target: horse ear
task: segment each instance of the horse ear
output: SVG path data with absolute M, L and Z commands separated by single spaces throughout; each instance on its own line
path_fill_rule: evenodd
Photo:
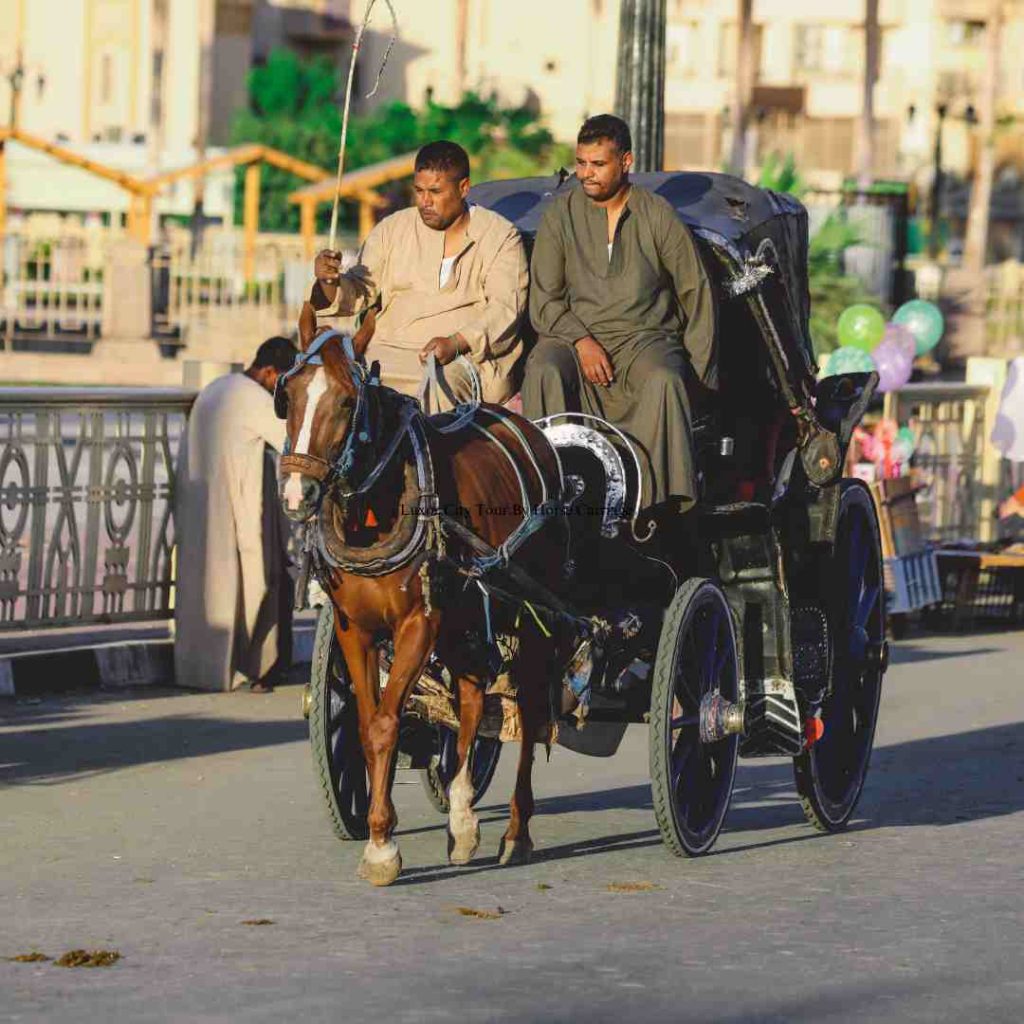
M 362 322 L 353 339 L 353 347 L 357 357 L 362 357 L 366 350 L 374 334 L 375 330 L 377 314 L 376 309 L 371 308 L 364 317 Z
M 315 311 L 311 303 L 307 301 L 303 304 L 298 321 L 298 328 L 300 343 L 300 349 L 305 352 L 317 333 L 317 323 Z

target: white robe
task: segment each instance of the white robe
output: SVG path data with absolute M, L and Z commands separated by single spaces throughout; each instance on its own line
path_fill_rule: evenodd
M 292 587 L 285 560 L 285 532 L 268 445 L 280 452 L 286 437 L 285 423 L 274 415 L 272 396 L 244 374 L 234 373 L 215 380 L 200 393 L 189 416 L 178 458 L 175 501 L 177 552 L 175 666 L 178 685 L 218 691 L 231 689 L 267 674 L 280 657 L 290 659 Z

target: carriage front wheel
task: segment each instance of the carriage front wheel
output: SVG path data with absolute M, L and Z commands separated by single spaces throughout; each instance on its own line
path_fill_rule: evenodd
M 794 760 L 796 786 L 806 818 L 819 830 L 830 832 L 843 828 L 855 809 L 863 787 L 872 750 L 884 670 L 885 615 L 880 537 L 876 510 L 868 489 L 859 481 L 842 481 L 835 542 L 831 556 L 825 560 L 821 584 L 834 646 L 832 685 L 822 707 L 823 734 L 817 742 Z
M 735 774 L 739 739 L 734 733 L 712 742 L 703 742 L 699 726 L 700 706 L 715 693 L 731 705 L 739 702 L 739 669 L 733 617 L 725 595 L 717 584 L 707 579 L 689 579 L 679 588 L 665 615 L 652 678 L 649 745 L 652 795 L 656 819 L 666 846 L 678 856 L 700 856 L 711 848 L 721 829 L 729 806 Z
M 311 667 L 309 721 L 310 736 L 315 772 L 326 802 L 329 818 L 335 835 L 342 840 L 368 839 L 368 778 L 358 728 L 357 708 L 345 662 L 335 636 L 333 606 L 327 604 L 322 607 L 316 629 Z

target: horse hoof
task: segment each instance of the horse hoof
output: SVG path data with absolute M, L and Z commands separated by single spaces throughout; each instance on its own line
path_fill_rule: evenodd
M 448 853 L 449 861 L 452 865 L 461 866 L 469 864 L 475 855 L 480 845 L 480 833 L 478 827 L 457 837 L 448 831 Z
M 498 859 L 500 865 L 505 866 L 523 865 L 529 863 L 532 857 L 533 843 L 529 838 L 511 840 L 503 836 L 499 849 Z
M 357 870 L 357 875 L 374 886 L 381 887 L 390 885 L 399 877 L 402 867 L 402 859 L 396 843 L 390 843 L 383 847 L 373 848 L 368 844 Z

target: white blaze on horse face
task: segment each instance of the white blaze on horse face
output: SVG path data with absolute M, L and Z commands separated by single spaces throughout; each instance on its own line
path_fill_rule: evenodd
M 293 454 L 308 454 L 315 414 L 320 401 L 327 390 L 327 376 L 322 366 L 317 368 L 307 390 L 304 416 L 297 440 L 292 450 Z M 301 474 L 293 471 L 285 484 L 283 495 L 288 509 L 295 510 L 301 506 L 303 498 Z

